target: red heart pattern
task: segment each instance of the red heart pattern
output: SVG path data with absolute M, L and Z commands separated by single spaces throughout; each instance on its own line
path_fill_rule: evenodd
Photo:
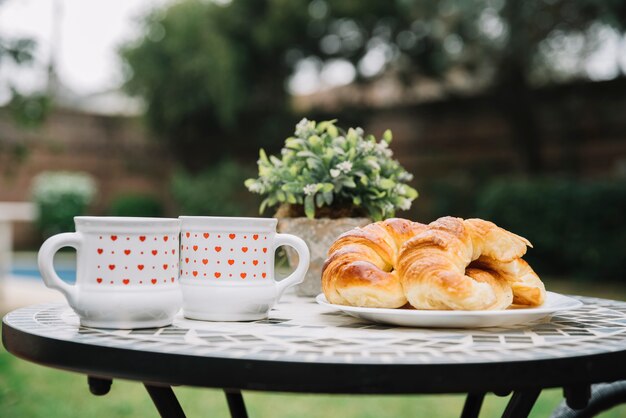
M 108 236 L 109 244 L 104 243 L 103 247 L 96 249 L 96 253 L 101 256 L 108 256 L 115 257 L 115 254 L 123 254 L 129 257 L 130 262 L 124 262 L 115 258 L 111 259 L 114 263 L 108 264 L 109 259 L 105 258 L 102 266 L 98 265 L 97 269 L 107 269 L 111 273 L 111 277 L 95 277 L 96 284 L 126 285 L 130 287 L 147 283 L 158 284 L 162 278 L 164 283 L 175 283 L 175 277 L 164 277 L 151 279 L 142 279 L 141 275 L 145 271 L 152 270 L 160 267 L 151 263 L 134 264 L 143 261 L 144 254 L 151 254 L 156 257 L 161 251 L 165 258 L 163 261 L 169 261 L 169 254 L 176 255 L 176 249 L 172 249 L 171 253 L 160 248 L 155 249 L 143 248 L 135 241 L 135 247 L 119 247 L 123 245 L 128 246 L 128 242 L 136 238 L 142 243 L 146 243 L 163 239 L 163 242 L 168 242 L 177 241 L 177 236 L 163 235 L 154 235 L 150 236 L 144 235 L 137 236 L 112 234 Z M 170 267 L 175 268 L 178 263 L 174 264 L 174 258 L 168 263 L 160 264 L 166 272 Z M 136 273 L 138 277 L 120 277 L 119 275 L 128 273 L 132 268 Z M 100 240 L 106 239 L 106 236 L 99 236 Z M 159 245 L 155 241 L 155 246 Z M 177 246 L 176 242 L 172 244 Z
M 246 234 L 232 233 L 220 234 L 211 232 L 195 231 L 188 232 L 184 231 L 182 245 L 180 249 L 182 258 L 184 262 L 180 272 L 181 278 L 194 278 L 198 279 L 210 277 L 217 279 L 223 277 L 228 277 L 241 279 L 264 278 L 269 277 L 267 272 L 259 271 L 261 264 L 267 264 L 265 257 L 259 259 L 257 253 L 268 254 L 269 247 L 256 244 L 260 239 L 267 242 L 268 236 L 257 233 Z M 236 241 L 228 245 L 224 245 L 224 242 Z M 244 244 L 239 247 L 231 244 Z M 222 268 L 226 264 L 226 273 Z M 210 266 L 216 266 L 219 271 Z M 212 260 L 210 265 L 208 260 Z

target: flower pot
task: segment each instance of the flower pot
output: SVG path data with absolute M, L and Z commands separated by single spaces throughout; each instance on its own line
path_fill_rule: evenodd
M 364 226 L 372 222 L 370 218 L 346 218 L 330 219 L 326 218 L 316 219 L 309 219 L 305 217 L 299 218 L 283 218 L 278 221 L 278 231 L 295 235 L 303 239 L 309 247 L 310 253 L 310 267 L 303 282 L 296 287 L 296 293 L 301 296 L 315 296 L 321 293 L 321 279 L 322 269 L 327 256 L 328 250 L 334 241 L 343 233 L 351 229 Z M 290 267 L 296 268 L 298 261 L 295 251 L 286 246 L 286 251 Z

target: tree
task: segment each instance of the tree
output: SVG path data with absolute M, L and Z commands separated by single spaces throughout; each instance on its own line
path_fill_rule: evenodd
M 148 123 L 161 137 L 165 138 L 187 166 L 198 168 L 211 155 L 238 151 L 234 138 L 249 138 L 266 147 L 271 138 L 283 138 L 293 121 L 283 122 L 289 114 L 285 82 L 302 59 L 313 58 L 321 64 L 338 59 L 350 62 L 357 70 L 355 83 L 368 83 L 383 74 L 392 74 L 407 84 L 414 83 L 418 75 L 445 80 L 451 71 L 461 72 L 476 85 L 493 92 L 498 107 L 509 122 L 527 171 L 541 171 L 540 134 L 536 127 L 531 89 L 533 85 L 553 82 L 561 76 L 555 73 L 549 46 L 555 39 L 577 35 L 592 43 L 598 25 L 623 31 L 626 20 L 626 4 L 618 0 L 582 0 L 574 2 L 563 0 L 451 0 L 439 2 L 424 0 L 369 1 L 349 0 L 236 0 L 214 3 L 197 0 L 183 0 L 149 14 L 144 21 L 144 36 L 122 49 L 121 54 L 129 69 L 128 90 L 146 99 Z M 378 59 L 379 69 L 368 69 L 366 63 Z

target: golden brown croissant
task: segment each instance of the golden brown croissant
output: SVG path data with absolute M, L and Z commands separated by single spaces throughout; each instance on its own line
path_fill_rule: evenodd
M 337 239 L 329 250 L 329 256 L 324 265 L 322 276 L 322 288 L 329 302 L 336 304 L 367 307 L 398 308 L 407 303 L 397 272 L 394 268 L 397 262 L 398 250 L 403 243 L 417 234 L 426 230 L 426 226 L 421 224 L 402 219 L 390 219 L 347 231 Z
M 484 220 L 443 217 L 427 226 L 402 219 L 392 219 L 349 231 L 341 236 L 329 250 L 329 256 L 323 268 L 322 279 L 323 290 L 330 303 L 367 307 L 398 308 L 409 302 L 416 309 L 452 309 L 467 310 L 506 309 L 512 303 L 531 306 L 540 305 L 546 296 L 543 284 L 529 266 L 521 259 L 530 243 L 525 239 Z

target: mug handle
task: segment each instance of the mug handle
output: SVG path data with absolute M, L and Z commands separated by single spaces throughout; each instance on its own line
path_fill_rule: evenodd
M 287 245 L 295 249 L 299 258 L 299 263 L 295 270 L 288 276 L 282 280 L 276 282 L 278 290 L 275 304 L 276 304 L 286 289 L 294 285 L 301 283 L 304 279 L 305 275 L 308 270 L 310 261 L 310 254 L 307 244 L 299 237 L 289 234 L 282 234 L 278 233 L 275 237 L 274 244 L 274 251 L 280 246 Z
M 47 239 L 40 248 L 38 255 L 38 263 L 39 269 L 46 287 L 59 290 L 67 299 L 69 304 L 73 307 L 77 299 L 77 291 L 76 287 L 65 283 L 58 275 L 54 269 L 53 261 L 55 253 L 63 247 L 72 247 L 79 251 L 83 242 L 82 235 L 76 233 L 64 233 L 55 235 Z

